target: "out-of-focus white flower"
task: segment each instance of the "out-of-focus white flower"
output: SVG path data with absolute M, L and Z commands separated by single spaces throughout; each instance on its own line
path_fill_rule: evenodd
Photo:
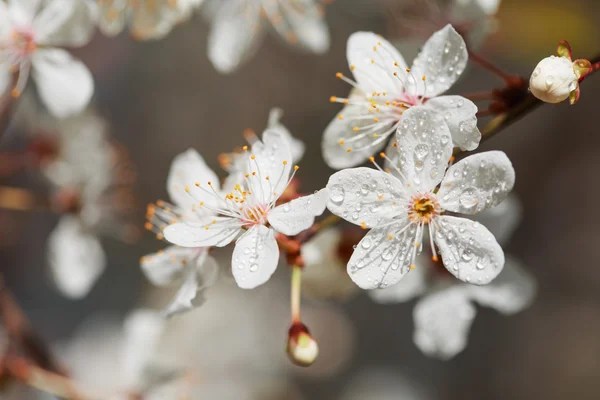
M 378 400 L 425 400 L 430 399 L 426 392 L 401 373 L 390 368 L 382 367 L 371 367 L 360 371 L 350 379 L 348 384 L 342 392 L 341 400 L 365 400 L 369 399 Z
M 176 24 L 191 16 L 193 10 L 201 4 L 204 0 L 139 0 L 135 1 L 129 0 L 95 0 L 100 12 L 99 27 L 104 34 L 111 36 L 119 34 L 127 25 L 135 38 L 144 40 L 151 39 L 160 39 L 166 36 Z
M 388 41 L 370 32 L 356 32 L 348 39 L 347 58 L 356 82 L 338 72 L 337 76 L 355 87 L 348 98 L 331 97 L 331 101 L 345 104 L 344 108 L 325 130 L 322 145 L 325 160 L 330 167 L 338 169 L 355 166 L 367 160 L 369 156 L 382 149 L 392 134 L 399 129 L 407 111 L 424 109 L 435 117 L 435 124 L 442 126 L 448 131 L 454 144 L 464 150 L 473 150 L 478 146 L 481 136 L 477 126 L 477 108 L 473 102 L 460 96 L 439 96 L 449 89 L 462 73 L 467 63 L 468 55 L 464 41 L 452 26 L 448 25 L 431 36 L 409 70 L 402 56 Z
M 491 284 L 483 286 L 472 286 L 453 280 L 437 262 L 433 262 L 422 253 L 415 262 L 418 267 L 396 285 L 380 290 L 370 291 L 369 295 L 377 302 L 386 303 L 402 302 L 420 296 L 413 313 L 415 325 L 414 332 L 414 341 L 419 348 L 428 355 L 448 360 L 463 350 L 466 346 L 471 325 L 476 315 L 474 303 L 493 308 L 506 315 L 517 313 L 529 305 L 535 294 L 535 281 L 514 257 L 507 257 L 504 269 Z M 520 206 L 515 197 L 509 197 L 497 207 L 485 211 L 473 217 L 476 221 L 486 224 L 500 243 L 506 243 L 520 219 Z
M 372 228 L 357 246 L 348 264 L 348 274 L 363 289 L 383 288 L 395 284 L 414 267 L 415 259 L 422 249 L 424 232 L 427 225 L 433 257 L 437 258 L 435 245 L 439 250 L 446 268 L 460 280 L 478 285 L 490 283 L 504 267 L 504 253 L 489 230 L 481 224 L 467 219 L 442 214 L 446 212 L 474 214 L 500 204 L 514 186 L 515 172 L 506 154 L 499 151 L 490 151 L 470 156 L 447 168 L 452 152 L 452 143 L 449 127 L 439 121 L 433 110 L 421 107 L 406 110 L 397 133 L 397 165 L 391 163 L 390 173 L 366 168 L 345 169 L 332 175 L 327 185 L 330 192 L 328 207 L 331 212 L 366 229 Z
M 303 293 L 310 297 L 328 299 L 346 299 L 360 290 L 349 277 L 346 268 L 347 259 L 343 259 L 342 251 L 347 252 L 350 257 L 353 243 L 343 243 L 343 231 L 335 228 L 330 228 L 320 232 L 312 239 L 303 245 L 301 249 L 301 254 L 305 264 L 302 276 L 302 283 Z
M 202 304 L 204 300 L 204 290 L 215 282 L 218 272 L 218 266 L 216 262 L 208 253 L 209 249 L 205 247 L 191 248 L 183 248 L 175 246 L 170 246 L 154 254 L 143 256 L 141 262 L 142 269 L 149 280 L 157 286 L 181 285 L 179 290 L 165 312 L 169 316 L 187 311 Z M 194 223 L 199 217 L 213 214 L 204 208 L 196 209 L 192 197 L 187 194 L 184 189 L 189 179 L 198 179 L 217 182 L 217 177 L 195 150 L 190 149 L 174 158 L 167 180 L 167 189 L 174 204 L 166 204 L 162 201 L 148 207 L 148 229 L 156 229 L 162 239 L 162 229 L 175 221 Z
M 72 57 L 67 51 L 55 47 L 60 46 L 81 46 L 89 42 L 93 33 L 95 15 L 89 4 L 80 0 L 50 0 L 43 2 L 31 0 L 0 2 L 0 92 L 4 92 L 11 83 L 11 71 L 17 71 L 19 76 L 16 85 L 12 90 L 13 97 L 19 96 L 25 88 L 31 71 L 42 102 L 53 115 L 61 118 L 82 111 L 89 102 L 94 90 L 93 77 L 85 65 Z
M 275 231 L 288 235 L 296 235 L 312 225 L 316 216 L 323 214 L 329 193 L 324 189 L 312 195 L 302 197 L 279 206 L 275 206 L 291 180 L 291 151 L 288 140 L 277 130 L 268 129 L 263 135 L 263 141 L 255 142 L 250 152 L 245 154 L 246 164 L 244 179 L 235 185 L 227 192 L 221 192 L 219 182 L 215 181 L 189 183 L 186 189 L 199 205 L 216 216 L 200 217 L 196 222 L 181 222 L 172 224 L 164 229 L 164 236 L 171 243 L 185 247 L 193 247 L 226 246 L 237 238 L 232 258 L 232 271 L 237 283 L 240 287 L 250 289 L 265 283 L 276 269 L 279 257 L 279 251 L 275 236 Z M 295 165 L 294 172 L 299 168 Z
M 207 17 L 213 22 L 208 40 L 208 57 L 219 72 L 224 73 L 231 73 L 251 57 L 258 47 L 266 29 L 270 26 L 287 42 L 296 47 L 318 54 L 325 53 L 329 48 L 330 41 L 328 29 L 324 19 L 324 7 L 316 0 L 216 0 L 206 5 Z
M 165 321 L 158 313 L 145 309 L 138 309 L 131 313 L 121 326 L 109 320 L 92 320 L 82 326 L 70 341 L 59 347 L 56 352 L 70 370 L 75 381 L 89 392 L 98 394 L 98 398 L 104 398 L 112 400 L 125 400 L 134 395 L 144 399 L 157 400 L 182 398 L 191 394 L 191 383 L 183 367 L 172 360 L 162 357 L 159 350 L 165 335 Z
M 447 11 L 449 20 L 452 24 L 458 27 L 458 30 L 464 34 L 470 48 L 474 49 L 481 46 L 489 34 L 496 30 L 497 22 L 495 18 L 500 5 L 501 0 L 452 0 L 447 7 Z
M 48 242 L 48 258 L 54 280 L 58 288 L 66 295 L 72 298 L 80 298 L 86 295 L 105 269 L 106 258 L 99 241 L 99 235 L 110 235 L 129 242 L 135 230 L 123 220 L 132 210 L 133 197 L 129 191 L 132 178 L 129 164 L 121 151 L 109 142 L 106 136 L 106 124 L 93 113 L 89 112 L 59 121 L 55 127 L 57 131 L 55 135 L 43 134 L 35 138 L 30 150 L 34 159 L 39 162 L 41 170 L 53 186 L 54 192 L 53 205 L 56 210 L 64 214 Z
M 559 103 L 569 98 L 571 104 L 577 103 L 580 93 L 579 83 L 584 76 L 591 70 L 591 64 L 588 60 L 580 59 L 573 61 L 571 49 L 569 45 L 566 41 L 561 41 L 558 46 L 558 56 L 554 56 L 546 57 L 538 63 L 531 76 L 529 85 L 530 89 L 534 96 L 543 101 L 549 103 Z

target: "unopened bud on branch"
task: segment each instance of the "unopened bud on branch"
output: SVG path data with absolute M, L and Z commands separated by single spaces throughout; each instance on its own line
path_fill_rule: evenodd
M 289 330 L 287 346 L 287 352 L 292 362 L 297 365 L 307 367 L 313 364 L 317 359 L 319 351 L 317 342 L 310 334 L 306 326 L 301 323 L 294 323 Z

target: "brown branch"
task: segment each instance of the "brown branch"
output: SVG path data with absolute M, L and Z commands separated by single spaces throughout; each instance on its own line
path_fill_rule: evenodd
M 41 368 L 60 374 L 65 374 L 65 370 L 60 365 L 54 358 L 49 350 L 39 336 L 33 329 L 24 313 L 19 306 L 6 285 L 3 276 L 0 275 L 0 317 L 11 341 L 23 351 Z

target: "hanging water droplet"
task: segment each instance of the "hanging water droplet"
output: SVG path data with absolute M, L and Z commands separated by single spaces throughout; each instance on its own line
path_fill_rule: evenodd
M 345 191 L 343 187 L 338 184 L 334 184 L 331 188 L 330 200 L 338 205 L 340 205 L 344 200 L 345 195 Z
M 473 188 L 466 188 L 461 194 L 459 200 L 461 205 L 466 208 L 471 208 L 475 206 L 478 202 L 477 191 Z

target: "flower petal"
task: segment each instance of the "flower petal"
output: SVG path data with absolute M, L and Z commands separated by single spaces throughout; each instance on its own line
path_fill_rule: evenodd
M 355 78 L 363 91 L 367 94 L 374 92 L 383 92 L 398 93 L 402 92 L 403 87 L 400 80 L 392 74 L 396 70 L 402 73 L 406 70 L 407 66 L 401 54 L 397 51 L 395 47 L 382 37 L 370 32 L 356 32 L 349 37 L 347 45 L 347 60 Z
M 495 206 L 502 202 L 513 188 L 515 181 L 515 171 L 510 161 L 504 152 L 498 151 L 490 151 L 472 155 L 458 162 L 448 169 L 437 195 L 441 206 L 446 210 L 466 214 L 474 214 Z
M 472 323 L 476 315 L 476 310 L 469 300 L 467 287 L 463 285 L 458 285 L 432 293 L 422 298 L 416 305 L 413 311 L 413 317 L 415 325 L 413 339 L 416 345 L 421 351 L 429 356 L 447 360 L 464 350 Z
M 274 129 L 279 131 L 288 141 L 292 156 L 292 163 L 298 163 L 302 158 L 305 152 L 305 147 L 306 147 L 304 142 L 294 137 L 291 133 L 280 121 L 283 115 L 283 110 L 279 108 L 272 108 L 270 111 L 267 125 L 268 129 Z
M 79 0 L 52 0 L 40 11 L 33 22 L 33 28 L 36 34 L 36 39 L 38 43 L 46 46 L 82 46 L 88 43 L 91 39 L 95 31 L 96 22 L 98 16 L 97 9 L 93 3 Z
M 277 243 L 274 237 L 274 231 L 262 225 L 258 225 L 251 228 L 242 236 L 237 240 L 232 257 L 232 273 L 239 287 L 245 289 L 251 289 L 263 284 L 269 279 L 276 269 L 279 258 L 279 251 Z
M 468 60 L 468 55 L 465 43 L 463 39 L 450 24 L 446 26 L 432 35 L 425 44 L 422 50 L 413 63 L 412 72 L 417 77 L 425 76 L 426 80 L 424 81 L 425 97 L 432 98 L 448 90 L 455 82 L 464 70 Z
M 285 204 L 278 206 L 268 213 L 268 221 L 275 230 L 289 236 L 294 236 L 311 227 L 314 222 L 315 217 L 321 215 L 325 210 L 329 197 L 329 191 L 325 188 L 312 195 L 304 196 L 293 200 Z
M 477 148 L 481 139 L 481 134 L 477 126 L 477 121 L 476 114 L 478 110 L 477 106 L 471 101 L 461 96 L 441 96 L 430 99 L 425 105 L 434 110 L 445 122 L 449 127 L 453 142 L 455 146 L 459 147 L 464 151 L 471 151 Z
M 314 0 L 298 0 L 292 3 L 288 2 L 279 2 L 278 6 L 271 2 L 264 2 L 263 6 L 276 31 L 280 34 L 282 38 L 292 45 L 297 45 L 310 51 L 319 54 L 325 53 L 330 48 L 330 38 L 328 28 L 321 10 L 317 5 Z
M 94 82 L 91 73 L 83 63 L 72 58 L 68 52 L 60 49 L 40 49 L 34 53 L 32 58 L 33 70 L 33 77 L 36 82 L 41 99 L 50 112 L 56 117 L 61 118 L 81 112 L 88 104 L 94 91 Z
M 360 167 L 340 171 L 332 175 L 329 179 L 327 186 L 329 190 L 329 201 L 327 207 L 332 213 L 341 217 L 352 223 L 365 227 L 375 227 L 398 218 L 402 221 L 407 218 L 407 212 L 402 207 L 409 199 L 401 182 L 391 174 L 368 168 Z
M 217 192 L 219 189 L 219 179 L 212 169 L 208 167 L 201 155 L 195 150 L 190 148 L 186 151 L 176 156 L 172 161 L 167 180 L 167 191 L 172 201 L 178 206 L 189 212 L 193 205 L 197 205 L 201 201 L 210 204 L 216 203 L 217 199 L 212 190 L 207 186 L 209 181 Z M 203 207 L 197 208 L 198 212 L 203 212 Z M 195 183 L 199 183 L 200 187 L 196 187 Z
M 487 227 L 501 245 L 506 244 L 514 232 L 521 220 L 522 214 L 522 207 L 516 195 L 509 194 L 506 199 L 496 206 L 469 217 L 469 218 L 482 224 Z
M 114 36 L 122 32 L 127 22 L 129 15 L 127 8 L 129 5 L 127 1 L 119 0 L 109 0 L 107 1 L 97 2 L 100 11 L 99 24 L 100 31 L 105 35 L 110 36 Z
M 424 293 L 427 288 L 427 275 L 428 261 L 426 256 L 423 253 L 416 258 L 415 263 L 416 267 L 408 272 L 398 283 L 383 289 L 372 290 L 368 292 L 369 297 L 375 301 L 382 304 L 398 303 L 408 301 Z
M 468 219 L 449 216 L 441 216 L 435 219 L 437 231 L 434 236 L 434 240 L 439 249 L 444 264 L 448 271 L 462 281 L 478 285 L 483 285 L 489 283 L 501 272 L 505 262 L 503 250 L 488 229 L 479 223 Z
M 48 260 L 51 268 L 54 281 L 60 291 L 69 298 L 78 299 L 87 295 L 106 267 L 106 257 L 98 238 L 94 235 L 87 232 L 76 217 L 66 215 L 62 217 L 57 226 L 48 239 Z
M 415 106 L 404 112 L 402 119 L 397 131 L 397 155 L 392 155 L 392 159 L 397 158 L 397 166 L 407 180 L 406 184 L 411 186 L 415 191 L 424 192 L 433 190 L 442 179 L 453 150 L 450 132 L 447 124 L 441 123 L 432 109 L 422 106 Z
M 182 279 L 187 263 L 197 255 L 199 251 L 206 251 L 206 249 L 184 248 L 177 246 L 170 246 L 156 253 L 147 255 L 142 258 L 140 264 L 145 275 L 154 285 L 161 286 L 171 285 L 178 282 Z
M 409 272 L 412 252 L 414 248 L 411 235 L 415 233 L 409 228 L 402 233 L 398 233 L 409 223 L 407 218 L 404 223 L 399 223 L 380 228 L 371 229 L 357 246 L 350 259 L 347 266 L 348 274 L 357 285 L 364 289 L 381 289 L 395 284 Z
M 263 203 L 267 204 L 278 197 L 283 193 L 287 186 L 292 166 L 291 162 L 292 156 L 289 141 L 277 130 L 267 129 L 263 134 L 263 140 L 255 143 L 252 147 L 252 154 L 256 158 L 248 160 L 250 171 L 256 171 L 257 175 L 251 175 L 249 179 L 250 189 L 260 198 Z M 262 198 L 260 193 L 262 189 Z
M 252 56 L 263 33 L 260 17 L 260 8 L 258 4 L 246 2 L 238 2 L 239 6 L 234 6 L 227 4 L 222 5 L 217 12 L 214 18 L 209 35 L 208 42 L 208 57 L 218 71 L 222 73 L 231 73 Z
M 513 314 L 522 310 L 531 304 L 536 292 L 536 283 L 534 279 L 522 266 L 519 261 L 512 257 L 507 257 L 505 266 L 501 274 L 490 285 L 482 286 L 474 286 L 470 287 L 471 297 L 480 304 L 484 306 L 493 308 L 504 314 Z
M 218 265 L 215 259 L 204 252 L 198 256 L 196 265 L 188 269 L 186 278 L 172 301 L 163 313 L 167 317 L 171 317 L 175 315 L 184 313 L 200 306 L 205 302 L 205 293 L 206 289 L 214 284 L 218 276 Z
M 32 23 L 39 8 L 42 0 L 8 0 L 8 13 L 11 20 L 13 24 L 20 25 L 28 25 Z
M 163 231 L 165 239 L 171 243 L 184 247 L 208 247 L 212 246 L 223 247 L 230 243 L 237 237 L 241 230 L 242 223 L 237 219 L 226 217 L 205 217 L 196 222 L 177 223 L 167 226 Z
M 393 132 L 398 120 L 398 115 L 377 115 L 379 122 L 375 122 L 375 117 L 366 107 L 350 105 L 344 108 L 330 123 L 325 130 L 322 141 L 323 156 L 329 167 L 336 169 L 340 169 L 357 166 L 365 161 L 372 155 L 384 148 L 388 138 Z

